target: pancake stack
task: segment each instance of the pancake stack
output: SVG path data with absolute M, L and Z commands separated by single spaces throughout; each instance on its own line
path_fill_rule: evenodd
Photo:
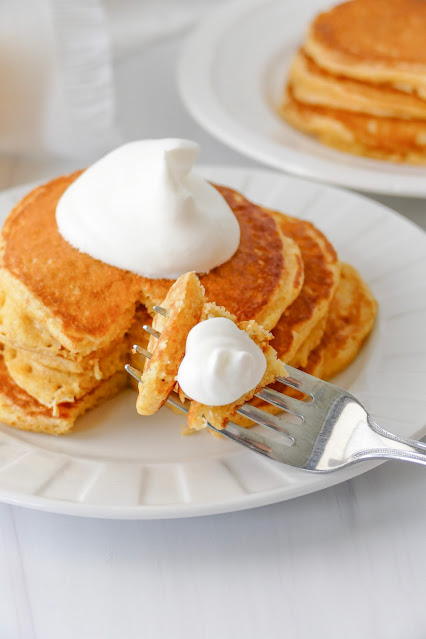
M 291 65 L 284 98 L 280 111 L 286 121 L 302 131 L 315 136 L 323 143 L 347 152 L 384 160 L 417 164 L 426 164 L 426 50 L 424 45 L 426 30 L 426 3 L 422 0 L 351 0 L 318 15 L 309 27 L 303 46 L 297 53 Z
M 115 270 L 80 253 L 68 250 L 68 245 L 59 234 L 55 222 L 55 204 L 66 187 L 77 175 L 67 178 L 60 178 L 30 193 L 12 212 L 2 229 L 0 283 L 1 296 L 0 313 L 0 339 L 3 343 L 3 354 L 0 370 L 2 379 L 0 409 L 2 421 L 22 428 L 60 434 L 69 430 L 77 417 L 100 401 L 124 388 L 127 382 L 123 369 L 128 354 L 139 284 L 133 275 Z M 146 315 L 140 306 L 138 314 Z
M 78 416 L 122 390 L 131 380 L 124 371 L 126 361 L 142 370 L 141 356 L 130 353 L 132 344 L 148 345 L 142 325 L 151 323 L 155 305 L 162 304 L 173 282 L 169 280 L 150 280 L 108 265 L 76 250 L 61 237 L 56 224 L 56 205 L 63 192 L 80 174 L 76 173 L 52 181 L 30 193 L 13 209 L 2 230 L 0 241 L 0 421 L 18 428 L 56 434 L 68 433 Z M 321 232 L 310 223 L 277 213 L 250 202 L 240 194 L 226 187 L 216 186 L 237 216 L 241 232 L 240 246 L 230 261 L 199 277 L 208 301 L 226 309 L 239 322 L 255 321 L 274 336 L 272 344 L 281 360 L 325 377 L 336 374 L 353 360 L 372 327 L 376 310 L 374 298 L 355 270 L 341 265 L 333 248 Z
M 55 218 L 56 205 L 63 192 L 80 174 L 76 173 L 53 181 L 36 189 L 22 200 L 11 213 L 2 230 L 0 246 L 0 341 L 2 345 L 0 364 L 0 421 L 20 428 L 58 434 L 69 432 L 78 416 L 126 386 L 129 380 L 123 365 L 129 361 L 140 367 L 140 360 L 129 352 L 133 343 L 143 344 L 145 339 L 142 325 L 152 322 L 148 311 L 162 301 L 173 282 L 169 280 L 149 280 L 108 265 L 74 249 L 59 234 Z M 271 215 L 242 198 L 238 202 L 230 190 L 220 189 L 235 211 L 241 230 L 240 247 L 230 261 L 200 277 L 209 299 L 227 307 L 241 321 L 255 318 L 267 326 L 274 326 L 283 312 L 299 294 L 303 280 L 303 265 L 299 247 L 291 238 L 285 237 Z

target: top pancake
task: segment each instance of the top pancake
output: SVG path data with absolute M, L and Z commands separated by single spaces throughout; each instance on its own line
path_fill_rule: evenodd
M 415 92 L 426 98 L 426 50 L 424 45 L 426 29 L 426 3 L 422 0 L 351 0 L 318 15 L 310 27 L 305 44 L 306 51 L 320 66 L 334 73 L 378 83 L 386 83 Z
M 56 205 L 63 192 L 80 174 L 76 173 L 58 178 L 34 190 L 15 207 L 3 227 L 1 242 L 0 288 L 22 309 L 36 326 L 44 327 L 57 343 L 56 349 L 63 347 L 72 353 L 87 354 L 123 336 L 131 324 L 137 303 L 154 298 L 154 303 L 161 302 L 173 282 L 169 280 L 148 280 L 101 262 L 75 249 L 63 239 L 58 230 L 55 215 Z M 260 318 L 271 327 L 275 324 L 284 308 L 296 297 L 303 283 L 303 266 L 298 247 L 290 240 L 284 240 L 273 218 L 230 189 L 219 188 L 234 210 L 241 227 L 241 245 L 230 261 L 201 277 L 209 299 L 227 307 L 240 319 Z
M 241 234 L 240 246 L 232 258 L 226 263 L 199 277 L 209 301 L 224 307 L 240 321 L 254 319 L 268 330 L 274 327 L 282 313 L 293 301 L 299 293 L 303 283 L 303 265 L 299 248 L 295 242 L 283 235 L 270 212 L 252 203 L 233 190 L 222 186 L 216 186 L 234 212 L 240 224 Z M 161 303 L 165 297 L 170 286 L 170 281 L 143 279 L 144 302 L 149 309 Z

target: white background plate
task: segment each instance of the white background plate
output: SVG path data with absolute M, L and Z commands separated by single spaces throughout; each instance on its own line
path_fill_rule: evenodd
M 84 416 L 70 435 L 61 437 L 28 433 L 0 425 L 0 499 L 7 502 L 59 513 L 115 518 L 152 518 L 179 517 L 232 511 L 289 499 L 338 483 L 370 468 L 371 464 L 360 464 L 331 475 L 315 475 L 282 466 L 206 432 L 187 437 L 179 435 L 184 420 L 164 408 L 152 418 L 141 418 L 135 412 L 135 393 L 128 391 Z M 342 259 L 355 265 L 370 285 L 380 304 L 380 313 L 373 335 L 355 362 L 336 381 L 357 395 L 381 426 L 405 436 L 420 437 L 426 432 L 426 339 L 426 235 L 414 225 L 386 207 L 356 195 L 267 171 L 219 168 L 203 169 L 208 179 L 241 190 L 248 198 L 268 206 L 311 220 L 328 235 Z M 0 222 L 4 220 L 12 205 L 30 189 L 29 185 L 0 193 Z
M 287 0 L 257 1 L 243 0 L 225 7 L 212 15 L 193 32 L 186 44 L 180 62 L 178 77 L 180 92 L 187 107 L 198 122 L 226 144 L 257 160 L 297 175 L 370 192 L 421 197 L 426 195 L 426 168 L 366 159 L 331 149 L 290 127 L 275 114 L 282 95 L 289 63 L 293 54 L 302 42 L 305 30 L 313 16 L 330 5 L 324 0 Z

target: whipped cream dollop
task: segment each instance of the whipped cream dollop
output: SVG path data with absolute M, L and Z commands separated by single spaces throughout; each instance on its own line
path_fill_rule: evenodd
M 261 380 L 266 370 L 266 358 L 259 346 L 250 338 L 248 334 L 237 327 L 235 323 L 226 318 L 212 318 L 201 322 L 191 329 L 187 337 L 185 354 L 178 371 L 177 380 L 184 393 L 191 399 L 209 406 L 220 406 L 233 403 L 246 393 L 256 387 Z
M 199 146 L 194 142 L 179 139 L 137 140 L 117 148 L 84 171 L 64 192 L 56 207 L 56 218 L 59 232 L 73 247 L 103 262 L 145 277 L 174 279 L 189 271 L 205 273 L 229 260 L 238 249 L 240 238 L 240 228 L 234 213 L 218 190 L 191 170 L 199 153 Z

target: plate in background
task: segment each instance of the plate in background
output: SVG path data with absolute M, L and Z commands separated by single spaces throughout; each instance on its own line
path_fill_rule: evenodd
M 234 511 L 291 499 L 341 482 L 364 472 L 376 464 L 359 464 L 333 474 L 315 475 L 279 464 L 255 454 L 224 438 L 215 437 L 204 431 L 185 438 L 180 432 L 185 420 L 164 408 L 152 417 L 139 417 L 135 409 L 135 393 L 129 390 L 82 417 L 70 434 L 62 437 L 26 432 L 0 425 L 0 501 L 63 514 L 123 519 L 145 519 L 194 516 Z M 379 315 L 374 332 L 356 360 L 336 381 L 356 395 L 383 427 L 407 437 L 420 437 L 426 433 L 426 338 L 426 234 L 392 210 L 358 195 L 269 171 L 215 167 L 201 170 L 212 181 L 233 187 L 254 201 L 313 221 L 330 238 L 341 258 L 357 267 L 379 301 Z M 0 224 L 10 209 L 32 187 L 28 185 L 0 193 Z
M 426 168 L 369 159 L 334 150 L 287 125 L 277 114 L 291 57 L 302 42 L 305 30 L 315 15 L 330 5 L 324 0 L 250 0 L 240 0 L 210 15 L 189 37 L 184 47 L 178 70 L 178 82 L 181 95 L 189 111 L 200 124 L 224 143 L 256 160 L 296 175 L 369 192 L 416 197 L 426 197 Z

